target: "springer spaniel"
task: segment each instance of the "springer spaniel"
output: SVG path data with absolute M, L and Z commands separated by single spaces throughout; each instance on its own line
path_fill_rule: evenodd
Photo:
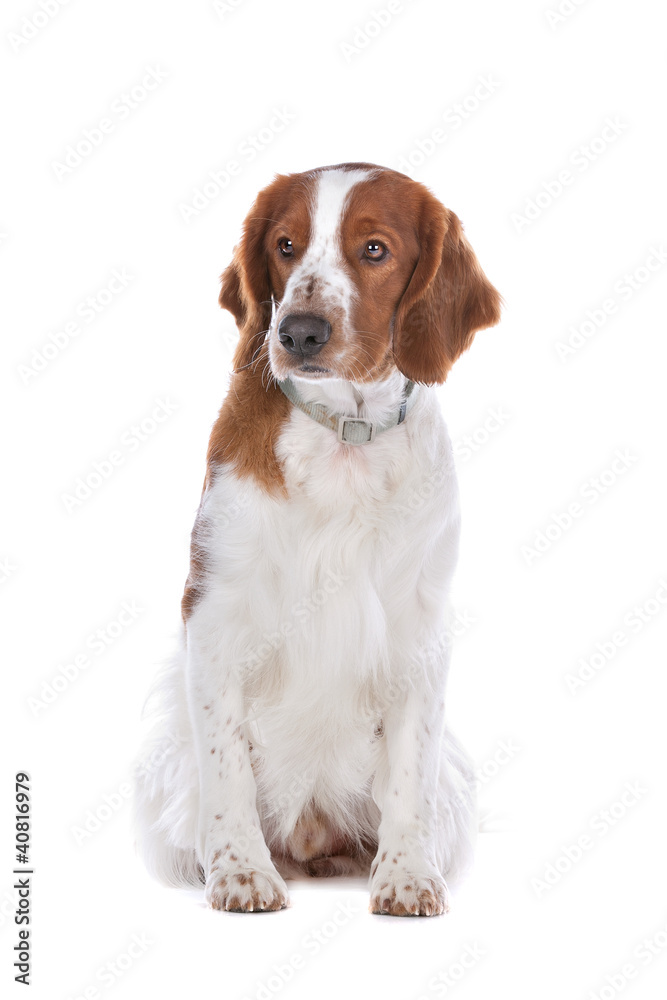
M 136 812 L 139 848 L 151 873 L 169 884 L 205 884 L 206 899 L 215 910 L 278 910 L 289 903 L 283 876 L 370 872 L 370 910 L 379 915 L 435 915 L 448 910 L 448 881 L 469 861 L 475 826 L 474 783 L 470 765 L 445 723 L 445 691 L 450 644 L 445 605 L 458 549 L 459 509 L 452 449 L 435 391 L 477 330 L 498 323 L 501 298 L 482 271 L 456 217 L 423 186 L 394 170 L 352 162 L 279 177 L 257 196 L 222 284 L 220 303 L 234 315 L 240 332 L 232 380 L 210 438 L 205 484 L 192 536 L 191 566 L 182 603 L 183 647 L 156 688 L 162 718 L 137 770 Z

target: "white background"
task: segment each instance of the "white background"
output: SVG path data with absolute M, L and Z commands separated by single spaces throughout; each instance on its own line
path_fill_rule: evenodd
M 2 191 L 0 261 L 6 362 L 1 375 L 3 466 L 0 605 L 4 621 L 0 870 L 0 960 L 2 981 L 13 978 L 13 779 L 19 769 L 31 773 L 33 794 L 33 998 L 284 997 L 489 998 L 661 997 L 667 975 L 664 759 L 665 517 L 664 262 L 664 39 L 649 0 L 565 3 L 558 22 L 549 3 L 403 1 L 382 28 L 364 28 L 384 3 L 236 0 L 236 4 L 72 0 L 47 19 L 33 0 L 9 0 L 2 10 Z M 396 167 L 412 152 L 413 173 L 464 220 L 469 240 L 506 303 L 502 325 L 482 333 L 439 391 L 451 435 L 457 444 L 465 528 L 454 603 L 473 622 L 457 642 L 450 684 L 449 719 L 479 766 L 482 825 L 476 868 L 444 919 L 400 920 L 370 916 L 363 883 L 304 883 L 293 890 L 290 910 L 259 916 L 210 913 L 199 895 L 153 885 L 134 856 L 126 784 L 141 735 L 141 701 L 176 632 L 191 526 L 200 490 L 208 432 L 224 394 L 235 334 L 232 319 L 217 308 L 218 281 L 255 194 L 276 174 L 357 159 Z M 124 462 L 69 513 L 63 497 L 119 447 Z M 186 222 L 182 206 L 232 158 L 241 172 Z M 80 302 L 103 293 L 115 269 L 133 277 L 90 324 L 81 316 Z M 114 129 L 71 170 L 54 167 L 106 116 Z M 93 632 L 113 627 L 124 601 L 142 610 L 99 655 L 87 645 Z M 250 160 L 243 144 L 269 126 L 276 108 L 294 118 Z M 133 430 L 165 398 L 176 409 L 132 451 Z M 167 76 L 129 113 L 116 110 L 151 68 Z M 38 355 L 72 321 L 80 331 L 37 371 Z M 45 702 L 62 668 L 87 651 L 90 664 Z M 593 678 L 572 691 L 565 681 L 598 651 Z M 563 359 L 556 348 L 588 321 L 581 345 Z M 151 943 L 126 958 L 133 933 Z M 568 525 L 563 512 L 578 502 L 579 515 Z M 559 191 L 556 178 L 565 169 L 572 180 Z

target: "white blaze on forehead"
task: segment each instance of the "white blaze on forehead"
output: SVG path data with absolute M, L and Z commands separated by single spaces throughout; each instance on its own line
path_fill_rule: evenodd
M 365 170 L 331 170 L 322 172 L 318 181 L 312 231 L 311 243 L 308 249 L 308 253 L 321 247 L 337 246 L 343 212 L 348 196 L 355 185 L 369 178 L 371 171 Z
M 316 291 L 320 297 L 343 309 L 347 314 L 354 287 L 344 267 L 341 245 L 341 224 L 344 210 L 350 192 L 356 185 L 372 176 L 373 171 L 360 169 L 354 170 L 324 170 L 318 177 L 313 197 L 311 235 L 310 242 L 301 261 L 290 277 L 285 290 L 283 305 L 287 304 L 292 295 L 313 278 Z

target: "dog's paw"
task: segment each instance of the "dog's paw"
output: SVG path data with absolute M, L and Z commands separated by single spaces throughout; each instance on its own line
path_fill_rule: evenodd
M 257 868 L 217 867 L 213 865 L 206 882 L 205 895 L 211 909 L 239 912 L 268 911 L 280 910 L 288 905 L 288 892 L 285 883 L 275 869 Z
M 449 910 L 449 894 L 445 881 L 435 869 L 425 866 L 425 870 L 419 871 L 413 866 L 404 865 L 398 860 L 391 863 L 382 862 L 375 869 L 371 884 L 370 895 L 370 909 L 371 913 L 395 916 L 433 916 L 445 913 Z

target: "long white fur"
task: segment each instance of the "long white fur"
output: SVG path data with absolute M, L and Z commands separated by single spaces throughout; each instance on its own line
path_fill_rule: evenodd
M 475 829 L 473 779 L 468 761 L 445 726 L 444 694 L 449 660 L 446 601 L 458 550 L 459 506 L 451 445 L 434 391 L 421 385 L 407 420 L 363 447 L 340 444 L 334 433 L 294 407 L 277 443 L 289 499 L 277 499 L 223 466 L 202 501 L 200 544 L 206 552 L 208 586 L 188 621 L 181 648 L 156 689 L 160 720 L 137 773 L 137 827 L 139 848 L 151 873 L 169 884 L 195 883 L 208 873 L 207 896 L 215 904 L 221 869 L 228 880 L 252 869 L 263 899 L 284 902 L 288 892 L 270 857 L 284 854 L 298 819 L 314 808 L 361 845 L 380 839 L 370 887 L 373 900 L 393 896 L 417 913 L 419 893 L 434 886 L 440 910 L 446 908 L 446 885 L 468 862 Z M 327 171 L 320 177 L 312 247 L 300 277 L 318 276 L 344 310 L 350 280 L 337 261 L 338 231 L 347 193 L 361 178 L 349 171 Z M 303 395 L 341 412 L 382 420 L 400 404 L 405 379 L 397 372 L 383 382 L 357 385 L 333 379 L 298 380 Z M 299 290 L 297 281 L 283 296 L 281 316 Z M 271 351 L 278 350 L 275 321 L 269 335 Z

